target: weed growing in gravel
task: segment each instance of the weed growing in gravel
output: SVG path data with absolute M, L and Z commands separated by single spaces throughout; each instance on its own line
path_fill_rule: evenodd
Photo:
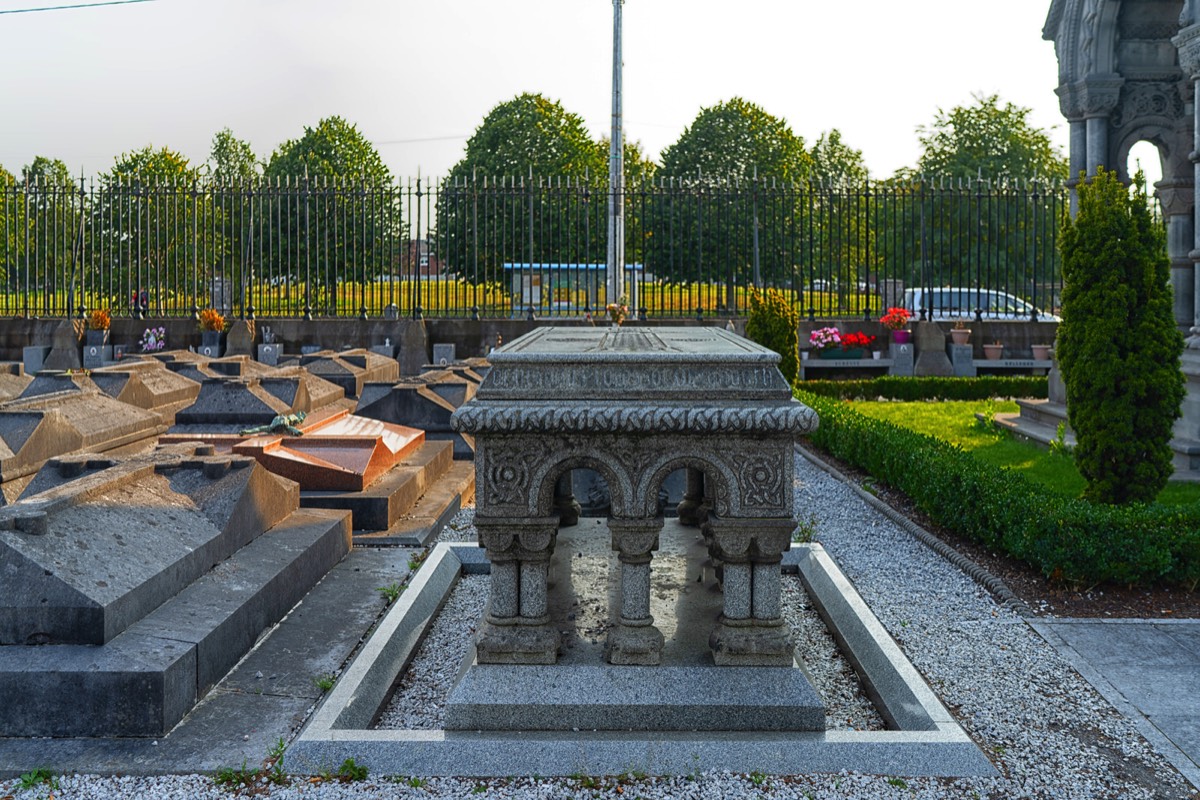
M 43 767 L 34 769 L 19 776 L 19 788 L 22 790 L 30 790 L 40 785 L 44 785 L 55 791 L 59 789 L 59 786 L 57 778 L 52 770 L 48 768 Z
M 367 780 L 368 775 L 368 768 L 364 765 L 358 765 L 353 758 L 346 758 L 342 764 L 334 777 L 346 782 L 359 781 Z
M 748 775 L 748 778 L 753 785 L 757 787 L 763 787 L 767 785 L 767 777 L 762 772 L 755 770 Z
M 486 793 L 488 789 L 487 785 L 481 783 L 474 786 L 471 791 L 472 794 L 481 794 Z
M 902 789 L 908 789 L 908 784 L 904 780 L 900 778 L 893 777 L 886 779 L 886 783 L 894 787 Z
M 398 598 L 406 587 L 400 584 L 394 582 L 385 586 L 377 587 L 377 591 L 379 591 L 385 599 L 388 605 L 394 603 Z
M 322 673 L 322 674 L 314 677 L 313 680 L 315 686 L 323 692 L 327 692 L 332 689 L 335 683 L 335 676 L 329 673 Z
M 797 526 L 792 535 L 791 540 L 795 543 L 807 543 L 815 541 L 817 534 L 817 518 L 815 514 L 811 514 L 805 519 L 798 521 Z
M 404 783 L 411 788 L 424 788 L 427 784 L 427 780 L 417 776 L 409 776 Z

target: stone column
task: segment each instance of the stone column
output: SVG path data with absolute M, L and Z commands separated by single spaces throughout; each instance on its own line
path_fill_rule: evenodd
M 792 519 L 738 519 L 724 520 L 711 518 L 706 525 L 711 533 L 713 557 L 723 563 L 724 610 L 709 639 L 715 663 L 721 666 L 791 666 L 794 658 L 790 632 L 782 618 L 780 574 L 782 555 L 790 546 L 790 536 L 796 525 Z
M 491 594 L 485 618 L 476 638 L 477 659 L 479 663 L 502 664 L 556 664 L 560 642 L 558 630 L 550 621 L 547 602 L 547 580 L 549 561 L 553 553 L 559 517 L 520 518 L 476 517 L 475 521 L 480 545 L 484 547 L 491 565 Z
M 1086 146 L 1086 169 L 1089 176 L 1095 175 L 1100 166 L 1110 170 L 1117 168 L 1110 157 L 1109 140 L 1110 115 L 1119 102 L 1121 88 L 1125 80 L 1118 75 L 1091 75 L 1083 81 L 1075 95 L 1080 106 L 1085 122 Z
M 700 512 L 704 499 L 704 477 L 702 469 L 685 468 L 685 484 L 684 495 L 677 507 L 677 515 L 681 524 L 689 526 L 699 526 L 703 521 Z
M 559 516 L 559 527 L 570 527 L 577 524 L 582 511 L 581 505 L 577 502 L 573 494 L 572 471 L 568 470 L 556 480 L 554 492 L 554 507 Z
M 1196 24 L 1196 15 L 1192 3 L 1188 3 L 1180 20 L 1183 29 L 1171 41 L 1177 48 L 1180 67 L 1193 83 L 1192 122 L 1193 145 L 1189 157 L 1193 167 L 1193 234 L 1192 247 L 1188 255 L 1193 264 L 1192 293 L 1192 314 L 1191 327 L 1187 341 L 1187 350 L 1200 350 L 1200 274 L 1200 229 L 1200 221 L 1194 216 L 1200 212 L 1200 197 L 1195 192 L 1200 185 L 1200 24 Z
M 652 666 L 661 663 L 663 634 L 654 626 L 650 608 L 651 586 L 651 552 L 658 549 L 658 539 L 663 523 L 662 516 L 652 519 L 626 520 L 610 519 L 608 523 L 612 538 L 612 548 L 617 551 L 620 565 L 620 610 L 616 615 L 615 625 L 609 632 L 605 649 L 605 658 L 610 664 Z
M 1070 132 L 1069 177 L 1067 183 L 1070 194 L 1070 214 L 1073 219 L 1078 210 L 1078 200 L 1075 188 L 1078 184 L 1081 173 L 1086 173 L 1088 168 L 1087 159 L 1088 155 L 1086 121 L 1082 119 L 1073 119 L 1069 121 Z
M 1170 262 L 1170 275 L 1173 292 L 1173 304 L 1176 323 L 1183 331 L 1188 331 L 1194 327 L 1196 319 L 1195 288 L 1196 258 L 1200 253 L 1196 253 L 1194 214 L 1195 186 L 1193 180 L 1189 177 L 1174 179 L 1164 178 L 1156 186 L 1167 227 L 1167 249 Z

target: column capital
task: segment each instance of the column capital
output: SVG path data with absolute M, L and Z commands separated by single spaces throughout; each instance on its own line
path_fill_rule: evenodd
M 1200 24 L 1189 24 L 1170 40 L 1177 50 L 1180 66 L 1186 76 L 1193 80 L 1200 78 Z
M 1107 117 L 1117 105 L 1120 99 L 1120 93 L 1126 79 L 1116 74 L 1090 76 L 1076 84 L 1079 107 L 1085 118 Z

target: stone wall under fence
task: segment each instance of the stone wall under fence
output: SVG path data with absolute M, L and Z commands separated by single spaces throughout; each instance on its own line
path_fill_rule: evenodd
M 432 360 L 432 344 L 454 344 L 458 359 L 485 356 L 493 349 L 543 325 L 585 327 L 591 324 L 581 319 L 453 319 L 397 320 L 319 319 L 311 321 L 261 317 L 255 320 L 255 342 L 260 342 L 267 327 L 284 353 L 299 353 L 303 348 L 339 350 L 354 347 L 378 347 L 386 344 L 394 347 L 402 375 L 416 374 Z M 1054 343 L 1057 322 L 994 322 L 968 323 L 972 330 L 971 342 L 976 358 L 983 358 L 982 344 L 1000 339 L 1014 356 L 1028 356 L 1030 345 Z M 167 346 L 171 349 L 200 346 L 200 331 L 190 318 L 144 319 L 114 318 L 108 339 L 135 354 L 144 329 L 161 326 L 167 330 Z M 50 346 L 62 319 L 17 319 L 0 319 L 0 360 L 21 361 L 25 347 Z M 805 348 L 812 329 L 833 325 L 846 332 L 861 331 L 874 336 L 885 351 L 889 332 L 876 320 L 849 319 L 801 321 L 798 332 L 801 349 Z M 710 319 L 630 321 L 627 325 L 691 327 L 727 327 L 731 321 L 736 332 L 744 333 L 745 318 L 714 317 Z M 952 322 L 933 323 L 948 337 Z M 244 324 L 239 320 L 232 320 L 233 325 Z

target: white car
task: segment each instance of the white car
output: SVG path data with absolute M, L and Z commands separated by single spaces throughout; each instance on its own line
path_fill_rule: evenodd
M 913 314 L 914 319 L 919 317 L 922 307 L 928 310 L 927 319 L 934 321 L 957 320 L 962 319 L 971 320 L 975 318 L 976 309 L 980 310 L 982 318 L 988 320 L 1031 321 L 1036 307 L 1022 299 L 1004 291 L 958 287 L 939 287 L 931 289 L 906 289 L 904 293 L 904 307 Z M 1061 322 L 1059 317 L 1036 308 L 1037 321 Z

